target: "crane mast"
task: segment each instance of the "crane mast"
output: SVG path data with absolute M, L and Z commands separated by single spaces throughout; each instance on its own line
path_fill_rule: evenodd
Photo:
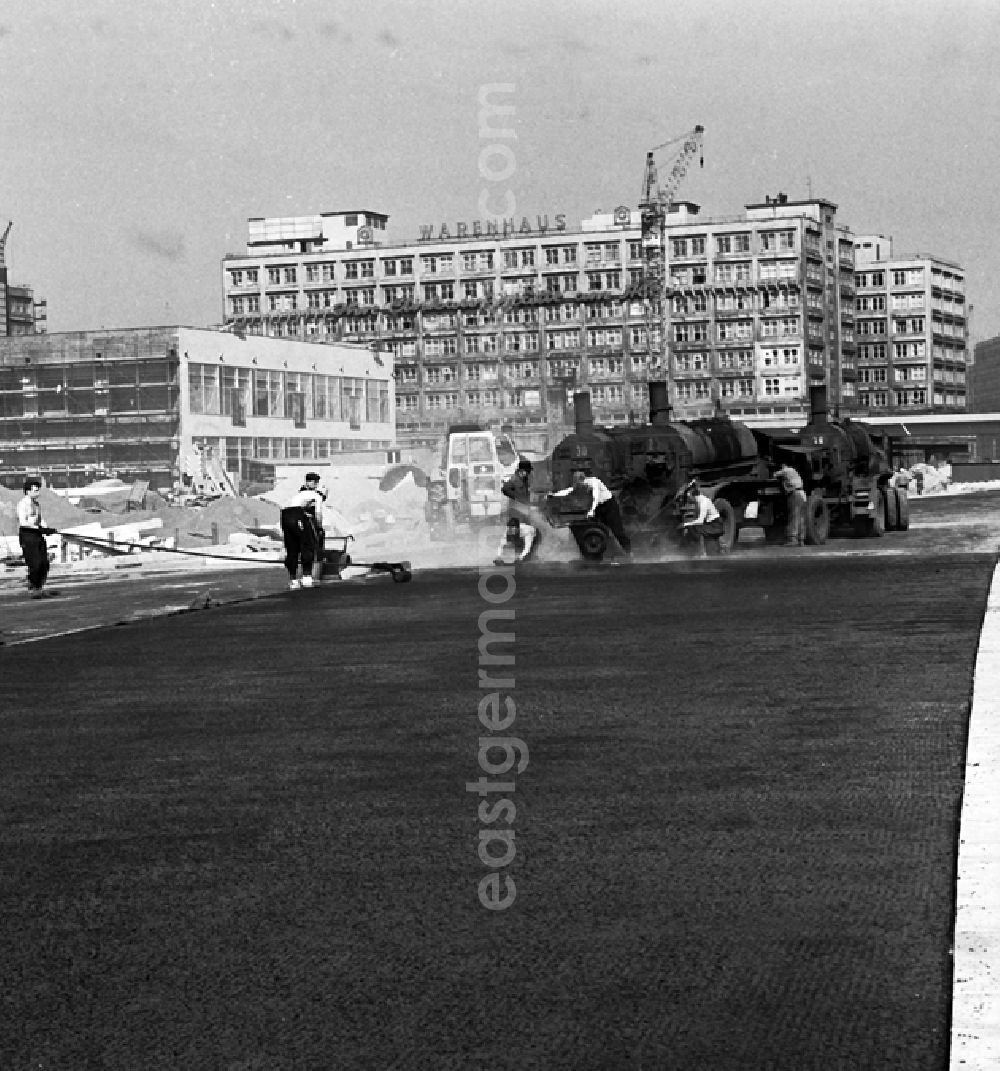
M 704 126 L 698 125 L 686 134 L 654 148 L 647 153 L 642 195 L 639 205 L 640 210 L 643 263 L 643 289 L 647 318 L 647 338 L 652 367 L 662 367 L 671 382 L 666 333 L 666 221 L 676 193 L 694 157 L 701 152 Z M 681 143 L 666 181 L 661 186 L 655 158 L 656 152 Z
M 8 237 L 13 225 L 13 221 L 9 221 L 5 230 L 0 238 L 0 266 L 3 266 L 5 262 L 4 257 L 5 248 Z

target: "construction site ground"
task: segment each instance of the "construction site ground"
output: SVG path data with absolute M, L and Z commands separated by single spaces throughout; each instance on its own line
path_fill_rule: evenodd
M 514 596 L 500 605 L 484 596 L 469 544 L 453 551 L 454 569 L 428 563 L 405 585 L 378 576 L 289 593 L 281 566 L 111 564 L 101 576 L 53 576 L 63 596 L 31 601 L 13 573 L 0 586 L 2 629 L 0 952 L 0 1067 L 25 1068 L 677 1068 L 683 1070 L 931 1069 L 996 1066 L 975 1060 L 975 1010 L 953 1044 L 952 994 L 969 978 L 953 970 L 960 830 L 976 658 L 997 558 L 1000 493 L 915 499 L 911 531 L 793 550 L 747 541 L 729 558 L 584 568 L 547 538 L 548 560 L 517 572 Z M 485 735 L 519 738 L 528 764 L 498 777 L 517 810 L 498 823 L 515 831 L 516 900 L 507 911 L 485 911 L 476 890 L 487 870 L 476 851 L 485 799 L 465 787 L 485 775 L 476 754 Z M 494 623 L 515 663 L 487 670 L 508 675 L 517 718 L 504 734 L 488 734 L 478 719 L 484 610 L 514 611 Z

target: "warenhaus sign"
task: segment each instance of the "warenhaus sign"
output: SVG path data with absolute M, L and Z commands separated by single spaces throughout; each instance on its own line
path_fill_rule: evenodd
M 420 225 L 420 241 L 438 241 L 467 238 L 505 237 L 519 235 L 544 235 L 550 231 L 559 232 L 566 230 L 566 218 L 564 214 L 555 214 L 550 228 L 549 215 L 536 215 L 534 227 L 528 217 L 523 216 L 519 224 L 514 217 L 482 221 L 456 222 L 453 230 L 446 222 L 438 225 Z

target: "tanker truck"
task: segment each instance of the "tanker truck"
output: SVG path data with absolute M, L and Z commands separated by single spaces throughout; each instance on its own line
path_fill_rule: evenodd
M 861 422 L 829 416 L 825 385 L 810 387 L 810 420 L 805 427 L 796 432 L 757 433 L 764 451 L 776 467 L 788 462 L 802 477 L 807 498 L 806 513 L 807 542 L 822 544 L 833 531 L 850 531 L 859 536 L 881 536 L 887 531 L 909 529 L 909 504 L 906 489 L 891 484 L 893 474 L 887 442 L 877 441 L 870 429 Z M 773 504 L 774 529 L 765 528 L 765 534 L 771 536 L 781 532 L 784 521 L 784 508 L 779 496 Z
M 757 437 L 748 427 L 723 415 L 687 422 L 671 421 L 666 382 L 649 383 L 650 423 L 595 428 L 589 392 L 575 393 L 575 430 L 554 447 L 550 464 L 553 491 L 570 487 L 575 469 L 601 478 L 617 500 L 626 531 L 636 549 L 660 547 L 678 541 L 679 495 L 692 478 L 697 477 L 703 491 L 717 506 L 725 528 L 718 547 L 725 553 L 735 545 L 741 527 L 760 524 L 759 511 L 766 489 L 775 486 L 767 457 L 761 453 Z M 585 518 L 589 503 L 571 495 L 548 498 L 547 514 L 554 527 L 569 527 L 585 560 L 601 561 L 612 542 L 608 530 L 598 522 Z M 747 508 L 753 503 L 759 514 L 747 516 Z
M 806 542 L 822 545 L 833 531 L 849 530 L 860 536 L 880 536 L 887 530 L 909 528 L 909 508 L 905 489 L 890 486 L 892 473 L 887 450 L 861 422 L 829 418 L 824 387 L 812 388 L 810 422 L 799 431 L 767 431 L 752 429 L 723 415 L 690 421 L 671 421 L 666 382 L 649 383 L 650 423 L 595 428 L 588 392 L 575 394 L 576 427 L 554 448 L 551 459 L 552 490 L 570 487 L 574 469 L 600 477 L 617 500 L 626 531 L 636 549 L 653 549 L 678 542 L 682 491 L 693 477 L 719 510 L 724 529 L 718 548 L 724 553 L 734 548 L 743 528 L 762 528 L 767 542 L 784 539 L 787 521 L 785 493 L 773 474 L 785 462 L 800 472 L 807 496 Z M 589 502 L 570 495 L 548 498 L 547 514 L 554 527 L 569 527 L 585 560 L 600 561 L 611 546 L 611 536 L 603 525 L 586 517 Z

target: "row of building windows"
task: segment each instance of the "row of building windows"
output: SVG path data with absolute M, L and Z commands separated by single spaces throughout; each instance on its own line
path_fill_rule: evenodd
M 92 387 L 76 387 L 71 390 L 32 390 L 0 391 L 0 418 L 80 416 L 117 416 L 148 412 L 168 412 L 177 409 L 178 387 L 165 384 L 145 384 L 140 386 Z
M 228 416 L 237 424 L 244 423 L 248 416 L 292 419 L 299 427 L 307 420 L 343 421 L 358 429 L 362 422 L 387 423 L 391 420 L 389 385 L 387 381 L 275 370 L 265 370 L 191 363 L 188 367 L 189 409 L 192 414 Z
M 891 404 L 896 407 L 926 406 L 928 402 L 928 391 L 924 388 L 902 390 L 862 391 L 858 392 L 858 402 L 860 406 L 868 408 L 887 408 Z M 965 393 L 949 394 L 942 392 L 933 392 L 934 406 L 964 407 L 966 403 Z
M 304 460 L 321 460 L 335 458 L 339 453 L 361 448 L 376 449 L 389 449 L 393 444 L 388 440 L 373 440 L 367 441 L 306 437 L 271 437 L 247 436 L 218 438 L 201 436 L 193 439 L 193 445 L 201 449 L 222 450 L 227 471 L 240 472 L 240 461 L 254 461 L 277 462 Z
M 710 273 L 708 264 L 670 266 L 671 286 L 707 285 L 710 277 L 715 284 L 746 284 L 798 279 L 800 271 L 799 261 L 790 259 L 758 262 L 746 261 L 714 263 Z M 414 301 L 419 291 L 425 301 L 492 298 L 494 291 L 494 280 L 467 280 L 459 284 L 453 281 L 423 282 L 419 289 L 416 283 L 383 286 L 385 301 Z M 621 290 L 625 278 L 630 286 L 643 280 L 643 269 L 634 268 L 624 272 L 620 270 L 600 271 L 584 270 L 588 291 Z M 546 292 L 577 292 L 580 288 L 579 272 L 568 273 L 544 275 Z M 267 281 L 270 286 L 292 286 L 298 284 L 298 269 L 293 266 L 267 268 Z M 350 282 L 374 279 L 374 260 L 344 264 L 344 280 Z M 344 304 L 375 304 L 376 287 L 363 285 L 344 289 Z M 330 283 L 334 278 L 333 264 L 305 266 L 306 284 Z M 230 270 L 232 288 L 258 285 L 259 269 Z M 885 272 L 858 273 L 855 284 L 860 288 L 878 288 Z M 334 290 L 306 295 L 308 307 L 329 307 L 333 302 Z M 919 307 L 923 300 L 923 294 L 893 295 L 893 307 Z M 260 295 L 231 296 L 231 302 L 242 302 L 246 312 L 260 311 Z M 922 268 L 890 273 L 904 281 L 893 285 L 919 285 L 915 273 L 924 274 Z M 506 267 L 534 268 L 534 256 L 523 250 L 516 266 L 513 259 Z M 451 257 L 433 257 L 434 265 L 425 274 L 453 274 L 438 264 Z M 863 296 L 859 301 L 859 309 L 884 307 L 884 297 L 880 296 L 881 306 L 870 303 L 876 299 Z M 597 261 L 588 257 L 585 269 L 614 260 Z M 822 273 L 814 268 L 810 277 L 823 283 Z M 413 274 L 411 264 L 399 274 Z M 505 251 L 513 256 L 518 251 Z

